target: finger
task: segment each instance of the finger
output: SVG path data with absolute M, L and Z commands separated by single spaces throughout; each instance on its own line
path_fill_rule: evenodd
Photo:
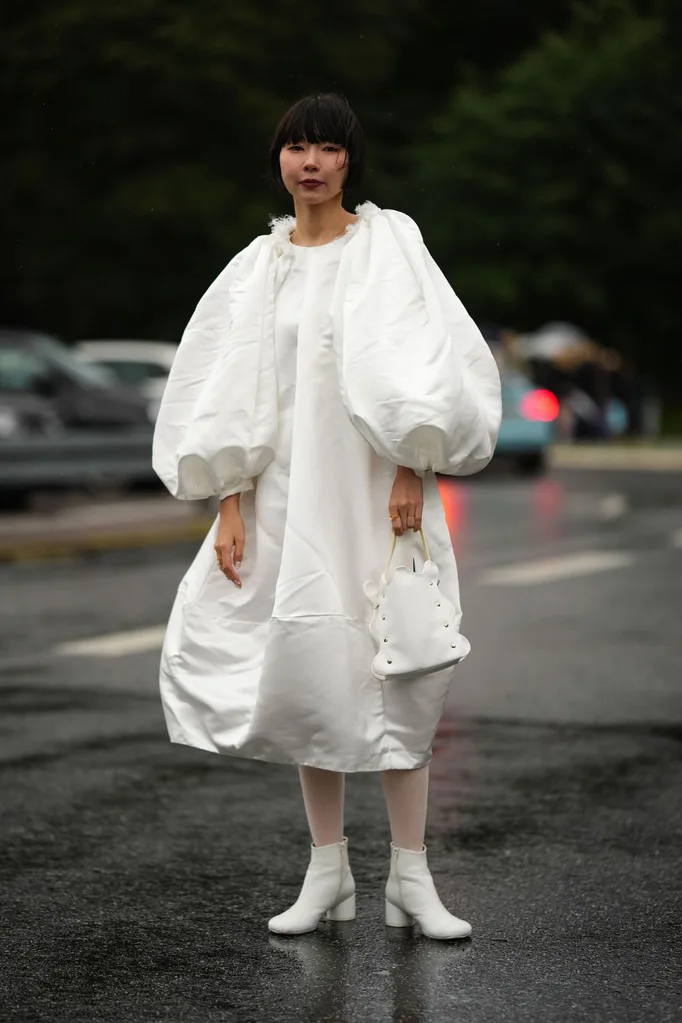
M 389 507 L 389 515 L 391 519 L 391 529 L 399 536 L 402 532 L 400 515 L 396 504 L 391 503 Z
M 238 574 L 230 562 L 229 558 L 223 562 L 223 573 L 225 574 L 226 578 L 233 582 L 238 588 L 242 588 L 242 583 Z
M 226 578 L 241 588 L 242 583 L 240 578 L 233 566 L 231 557 L 227 552 L 225 545 L 216 545 L 215 549 L 220 570 L 222 571 Z
M 423 507 L 423 503 L 418 503 L 415 507 L 415 525 L 414 527 L 415 531 L 419 531 L 422 527 Z
M 407 528 L 408 508 L 407 504 L 402 504 L 399 508 L 400 519 L 401 523 L 401 532 L 405 532 Z
M 406 521 L 407 529 L 414 530 L 415 526 L 416 517 L 415 516 L 415 509 L 414 505 L 410 504 L 407 508 L 406 513 Z
M 234 555 L 234 567 L 238 570 L 241 566 L 243 560 L 245 544 L 245 536 L 235 536 Z
M 242 588 L 242 582 L 235 565 L 236 557 L 235 559 L 233 550 L 231 549 L 224 562 L 225 571 L 227 576 L 238 588 Z

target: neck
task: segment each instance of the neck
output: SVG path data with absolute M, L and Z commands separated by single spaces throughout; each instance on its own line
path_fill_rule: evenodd
M 354 215 L 347 212 L 341 205 L 341 193 L 327 202 L 313 205 L 294 201 L 296 226 L 290 238 L 294 243 L 303 246 L 310 246 L 326 244 L 344 233 L 348 225 L 355 222 L 358 218 Z

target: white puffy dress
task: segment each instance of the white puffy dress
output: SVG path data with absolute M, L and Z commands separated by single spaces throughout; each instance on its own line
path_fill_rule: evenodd
M 380 682 L 369 670 L 375 649 L 367 626 L 373 609 L 362 587 L 384 569 L 391 538 L 388 505 L 397 463 L 377 452 L 349 413 L 349 397 L 338 339 L 340 265 L 357 231 L 317 248 L 291 245 L 288 224 L 274 235 L 287 259 L 273 293 L 272 330 L 274 360 L 270 376 L 276 380 L 277 430 L 266 463 L 249 482 L 215 477 L 213 493 L 240 492 L 247 540 L 239 590 L 218 569 L 213 548 L 217 521 L 178 588 L 162 652 L 161 692 L 170 740 L 219 753 L 348 772 L 420 767 L 427 763 L 453 669 L 407 682 Z M 191 386 L 190 361 L 179 358 L 161 409 L 155 440 L 155 466 L 174 493 L 180 490 L 177 448 L 187 432 L 185 407 Z M 442 591 L 459 607 L 456 567 L 436 479 L 429 467 L 423 467 L 424 523 L 433 558 L 440 567 Z M 411 534 L 398 541 L 397 564 L 423 559 L 418 538 Z M 199 306 L 201 329 L 186 346 L 208 342 L 213 321 Z M 226 386 L 240 388 L 240 380 L 227 373 Z M 203 456 L 201 465 L 217 464 L 219 455 Z M 203 400 L 192 395 L 194 409 Z

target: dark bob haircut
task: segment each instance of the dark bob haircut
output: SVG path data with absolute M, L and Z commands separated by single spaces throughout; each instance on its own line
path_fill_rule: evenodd
M 280 167 L 280 152 L 285 145 L 305 140 L 310 143 L 326 142 L 344 147 L 347 151 L 348 172 L 343 189 L 355 188 L 360 185 L 364 170 L 365 153 L 363 132 L 358 119 L 345 97 L 333 92 L 306 96 L 297 101 L 284 115 L 276 128 L 269 152 L 269 165 L 270 179 L 278 189 L 284 190 Z

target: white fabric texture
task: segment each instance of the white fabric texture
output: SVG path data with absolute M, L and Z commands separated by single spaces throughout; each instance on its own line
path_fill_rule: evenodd
M 424 525 L 444 593 L 461 614 L 455 560 L 433 471 L 475 472 L 492 456 L 499 419 L 499 380 L 492 355 L 430 259 L 411 220 L 366 204 L 357 223 L 341 238 L 325 246 L 302 248 L 290 243 L 291 219 L 274 224 L 272 235 L 257 239 L 233 260 L 201 300 L 184 335 L 162 403 L 155 434 L 153 465 L 172 493 L 184 499 L 239 492 L 247 539 L 240 591 L 218 570 L 213 550 L 216 522 L 179 586 L 162 653 L 161 690 L 170 740 L 216 752 L 348 772 L 421 767 L 430 761 L 432 741 L 452 676 L 452 669 L 404 682 L 380 682 L 370 671 L 375 651 L 368 627 L 373 607 L 362 589 L 367 579 L 379 579 L 390 547 L 388 504 L 397 461 L 412 466 L 424 476 Z M 417 372 L 420 350 L 434 370 L 418 378 L 435 392 L 431 403 L 410 380 L 400 382 L 387 364 L 392 336 L 402 372 Z M 413 534 L 399 540 L 396 562 L 410 565 L 422 547 Z M 446 368 L 454 380 L 440 384 Z M 435 349 L 446 348 L 445 362 Z

